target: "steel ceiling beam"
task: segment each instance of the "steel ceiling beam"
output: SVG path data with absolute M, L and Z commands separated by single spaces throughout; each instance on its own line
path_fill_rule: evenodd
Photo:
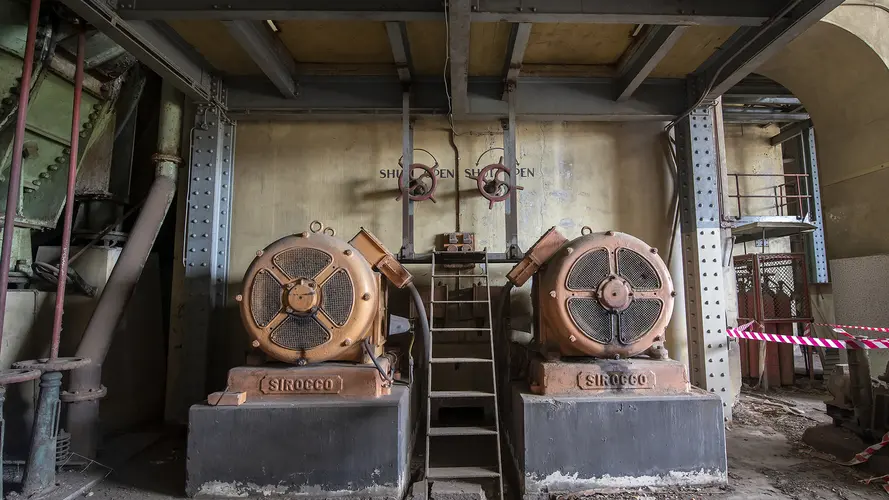
M 230 34 L 285 97 L 295 97 L 298 93 L 298 83 L 293 79 L 297 71 L 295 62 L 287 49 L 277 36 L 265 22 L 240 20 L 224 22 Z
M 543 22 L 705 25 L 755 26 L 760 24 L 778 11 L 780 2 L 769 0 L 746 0 L 742 2 L 727 0 L 653 0 L 637 1 L 615 0 L 476 0 L 471 20 L 481 22 Z M 118 5 L 119 13 L 127 19 L 214 19 L 219 20 L 349 19 L 383 21 L 441 20 L 443 16 L 443 0 L 376 0 L 372 2 L 356 0 L 227 0 L 132 0 Z
M 449 6 L 448 13 L 448 43 L 450 86 L 449 90 L 453 114 L 460 116 L 469 112 L 468 93 L 469 61 L 471 14 L 472 0 L 448 0 Z
M 785 128 L 778 134 L 770 138 L 770 145 L 775 146 L 800 135 L 805 131 L 809 130 L 813 125 L 811 120 L 800 121 Z
M 511 25 L 511 31 L 507 47 L 506 58 L 503 71 L 504 85 L 503 95 L 505 99 L 509 86 L 515 86 L 520 73 L 525 52 L 530 36 L 532 25 L 531 23 L 515 23 Z
M 801 101 L 795 97 L 780 96 L 758 95 L 734 94 L 734 87 L 733 90 L 724 96 L 723 101 L 726 104 L 759 105 L 782 106 L 801 106 Z
M 162 24 L 140 21 L 124 22 L 106 2 L 101 0 L 62 0 L 64 4 L 79 16 L 98 29 L 163 78 L 168 80 L 178 89 L 190 98 L 199 102 L 215 102 L 221 99 L 219 94 L 220 88 L 214 84 L 212 67 L 192 49 L 170 34 L 169 30 Z
M 409 42 L 405 22 L 386 22 L 387 33 L 394 60 L 399 78 L 403 83 L 409 83 L 414 72 Z
M 304 75 L 300 81 L 300 95 L 294 99 L 283 98 L 269 82 L 262 78 L 248 77 L 227 80 L 229 116 L 240 120 L 309 119 L 401 119 L 403 84 L 397 77 L 328 77 Z M 524 120 L 609 121 L 670 120 L 682 111 L 688 101 L 684 80 L 645 82 L 629 100 L 622 102 L 613 101 L 613 85 L 610 79 L 519 77 L 515 92 L 515 115 Z M 468 79 L 467 94 L 468 118 L 482 120 L 507 118 L 509 106 L 502 99 L 502 79 L 473 77 Z M 448 112 L 448 104 L 442 79 L 415 79 L 411 86 L 411 116 L 445 116 Z
M 634 92 L 643 82 L 678 41 L 687 28 L 683 26 L 654 25 L 648 27 L 634 45 L 630 47 L 618 66 L 616 78 L 616 101 L 624 101 L 630 98 Z
M 792 122 L 809 120 L 810 117 L 808 113 L 798 113 L 788 112 L 770 111 L 760 112 L 762 111 L 738 110 L 732 110 L 727 108 L 723 108 L 723 118 L 726 123 L 743 124 L 764 124 L 775 123 Z
M 705 63 L 706 70 L 699 68 L 695 76 L 698 81 L 697 87 L 703 89 L 712 84 L 707 97 L 712 99 L 724 94 L 750 74 L 760 65 L 779 51 L 800 34 L 841 4 L 843 0 L 799 0 L 787 15 L 758 29 L 747 30 L 742 36 L 736 37 L 726 49 L 717 52 L 718 55 Z

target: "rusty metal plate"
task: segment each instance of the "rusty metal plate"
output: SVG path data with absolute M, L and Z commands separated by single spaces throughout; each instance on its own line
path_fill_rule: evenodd
M 570 362 L 560 361 L 546 361 L 538 358 L 531 362 L 531 392 L 542 395 L 588 395 L 596 393 L 667 394 L 686 393 L 691 390 L 687 369 L 681 362 L 673 360 L 631 359 L 627 360 L 578 359 Z
M 262 379 L 260 383 L 260 390 L 265 394 L 339 394 L 343 389 L 343 378 L 337 375 L 333 376 L 310 376 L 285 375 L 281 376 L 268 376 Z

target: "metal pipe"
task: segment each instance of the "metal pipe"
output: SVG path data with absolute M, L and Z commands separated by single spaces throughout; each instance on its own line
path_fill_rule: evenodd
M 98 441 L 97 427 L 99 402 L 105 391 L 101 385 L 101 367 L 112 341 L 117 326 L 134 291 L 155 240 L 163 223 L 175 193 L 181 136 L 182 116 L 182 96 L 165 80 L 162 87 L 158 137 L 158 152 L 152 157 L 156 164 L 155 178 L 140 214 L 135 223 L 128 241 L 120 255 L 89 322 L 75 356 L 90 358 L 93 363 L 72 372 L 68 396 L 67 429 L 72 435 L 72 451 L 88 457 L 94 457 Z
M 77 49 L 71 130 L 69 163 L 60 257 L 59 262 L 59 274 L 55 302 L 50 359 L 56 359 L 58 355 L 68 271 L 74 203 L 76 176 L 78 161 L 80 130 L 80 113 L 83 84 L 85 49 L 85 28 L 81 25 L 77 37 Z
M 33 66 L 40 7 L 40 0 L 31 0 L 28 28 L 23 63 L 22 77 L 19 83 L 19 94 L 17 118 L 13 146 L 11 164 L 8 180 L 7 198 L 3 224 L 2 243 L 0 250 L 0 344 L 2 344 L 3 326 L 5 317 L 15 220 L 18 206 L 22 170 L 24 137 Z

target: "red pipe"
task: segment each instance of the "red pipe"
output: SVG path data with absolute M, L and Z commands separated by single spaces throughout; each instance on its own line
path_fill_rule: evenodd
M 3 325 L 5 316 L 15 219 L 18 205 L 23 158 L 23 148 L 26 120 L 30 91 L 40 7 L 40 0 L 31 0 L 28 29 L 23 64 L 22 76 L 19 85 L 19 95 L 16 126 L 13 147 L 2 236 L 2 249 L 0 249 L 0 343 L 2 343 Z
M 85 51 L 85 32 L 82 25 L 77 36 L 77 53 L 75 74 L 69 161 L 66 198 L 64 213 L 58 281 L 54 313 L 50 359 L 58 358 L 65 295 L 67 280 L 72 227 L 77 166 L 78 162 L 80 130 L 80 113 L 83 83 Z

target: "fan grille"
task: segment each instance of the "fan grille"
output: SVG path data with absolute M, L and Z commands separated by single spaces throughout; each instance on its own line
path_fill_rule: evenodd
M 634 251 L 624 248 L 617 250 L 617 262 L 619 275 L 626 279 L 634 290 L 642 291 L 651 290 L 658 290 L 661 286 L 661 281 L 653 266 L 641 255 Z
M 568 309 L 572 319 L 580 330 L 588 337 L 593 340 L 605 344 L 611 344 L 614 337 L 613 330 L 613 321 L 612 314 L 601 306 L 596 298 L 572 298 L 568 300 Z
M 609 255 L 607 249 L 598 249 L 587 253 L 576 262 L 569 273 L 567 281 L 567 285 L 569 289 L 580 290 L 594 290 L 598 288 L 601 283 L 610 274 Z
M 317 275 L 332 262 L 332 256 L 327 253 L 317 249 L 311 248 L 293 248 L 277 253 L 273 259 L 274 264 L 291 279 L 302 278 L 313 278 Z
M 661 301 L 657 299 L 635 299 L 619 316 L 619 341 L 623 344 L 630 344 L 636 341 L 648 333 L 660 317 L 663 305 Z
M 281 324 L 276 327 L 269 337 L 272 342 L 283 348 L 294 350 L 308 350 L 319 346 L 329 341 L 331 337 L 329 332 L 319 323 L 312 317 L 288 316 Z
M 352 281 L 348 274 L 344 269 L 340 269 L 333 274 L 322 286 L 322 297 L 321 308 L 334 324 L 341 326 L 345 324 L 351 314 L 354 297 L 354 290 Z
M 281 286 L 275 278 L 270 274 L 261 270 L 256 276 L 252 285 L 250 307 L 253 319 L 258 326 L 263 327 L 267 326 L 282 308 L 282 291 Z

